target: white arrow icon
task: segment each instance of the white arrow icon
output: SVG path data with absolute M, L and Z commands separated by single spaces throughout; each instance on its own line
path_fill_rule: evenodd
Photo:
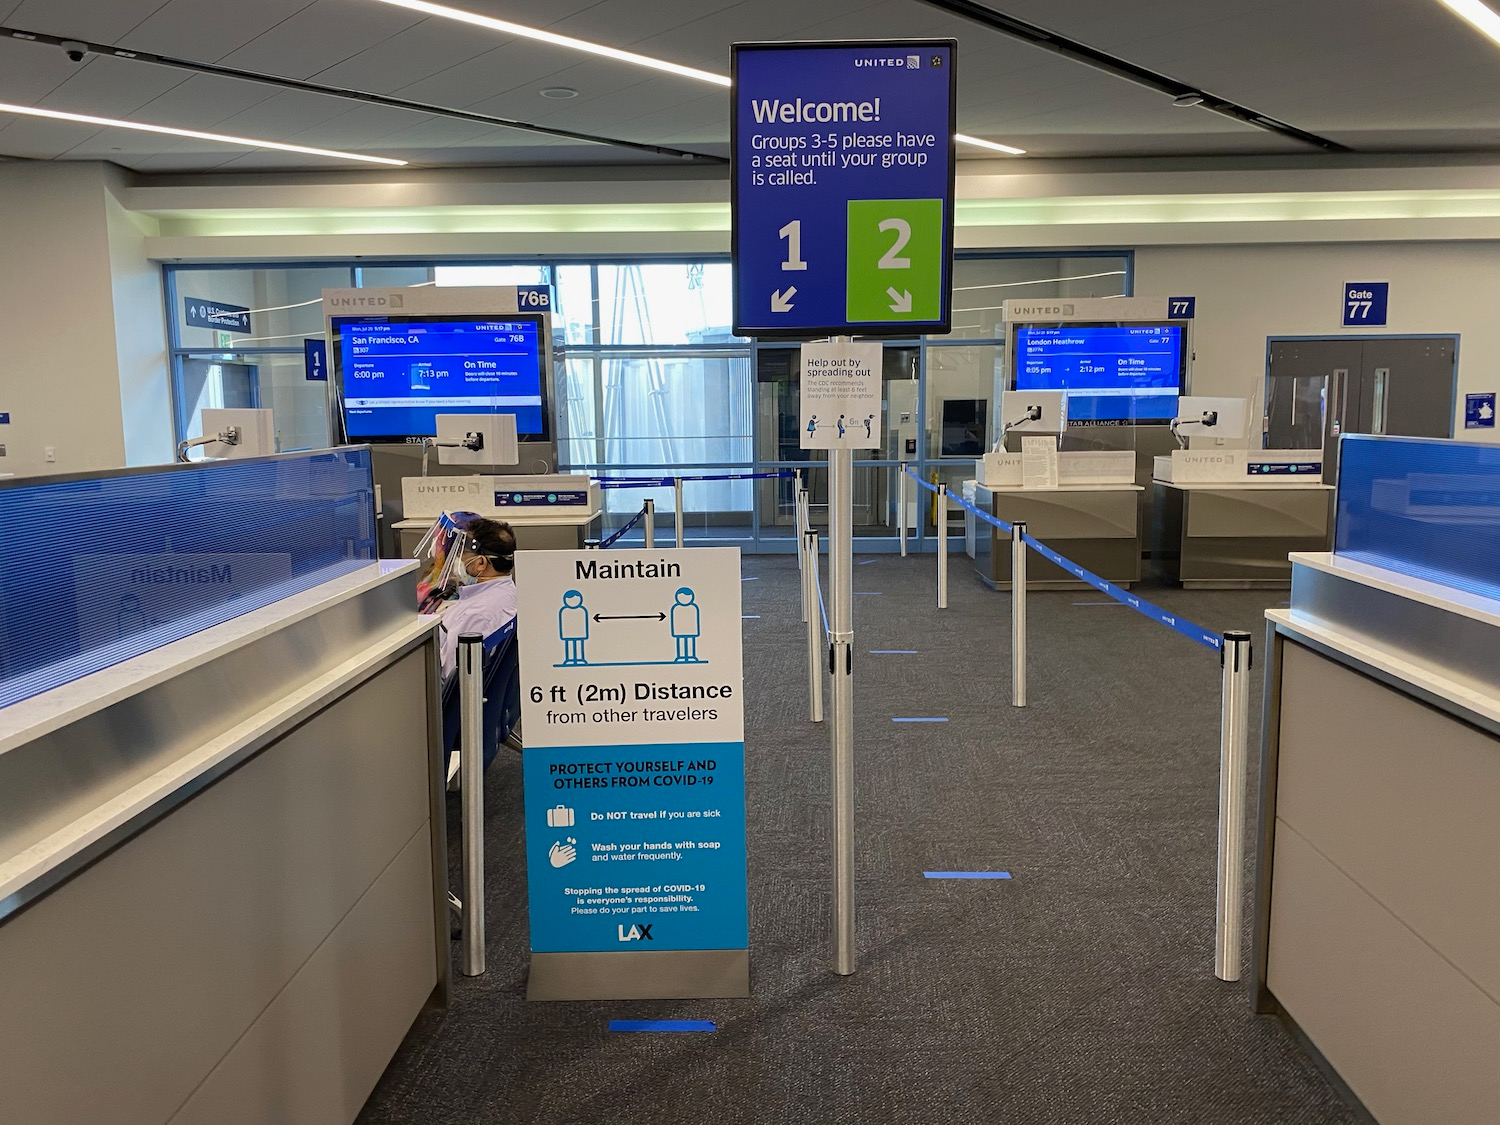
M 887 289 L 887 294 L 892 300 L 890 307 L 893 312 L 902 313 L 910 313 L 912 309 L 912 296 L 909 290 L 898 293 L 893 287 Z
M 784 291 L 773 291 L 771 298 L 771 312 L 789 312 L 793 307 L 791 299 L 797 292 L 796 286 L 790 286 Z

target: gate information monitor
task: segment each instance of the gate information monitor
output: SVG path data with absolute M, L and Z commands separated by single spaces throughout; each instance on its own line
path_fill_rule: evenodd
M 522 440 L 548 440 L 541 352 L 541 316 L 534 314 L 505 314 L 494 319 L 436 315 L 336 318 L 332 319 L 348 436 L 351 441 L 390 442 L 435 435 L 437 414 L 513 413 Z
M 1183 335 L 1181 325 L 1104 325 L 1079 323 L 1056 326 L 1020 326 L 1015 331 L 1016 390 L 1065 390 L 1068 394 L 1068 424 L 1091 423 L 1168 424 L 1177 414 L 1177 402 L 1183 379 Z
M 945 333 L 950 330 L 953 220 L 956 41 L 944 39 L 802 44 L 739 44 L 734 47 L 733 184 L 734 333 L 738 335 L 811 337 L 828 335 Z

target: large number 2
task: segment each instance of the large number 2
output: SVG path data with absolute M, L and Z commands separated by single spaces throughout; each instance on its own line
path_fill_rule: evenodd
M 878 229 L 882 232 L 896 232 L 896 241 L 892 246 L 879 260 L 877 269 L 903 269 L 910 268 L 911 262 L 909 258 L 899 256 L 911 238 L 911 227 L 907 221 L 897 218 L 893 218 L 880 221 Z

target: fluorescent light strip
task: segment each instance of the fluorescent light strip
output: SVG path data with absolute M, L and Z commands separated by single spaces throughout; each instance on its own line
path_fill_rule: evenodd
M 1125 270 L 1116 270 L 1082 275 L 1075 275 L 1060 277 L 1041 278 L 1023 281 L 1017 281 L 1002 283 L 994 283 L 972 286 L 954 286 L 954 291 L 969 291 L 983 289 L 1025 286 L 1040 284 L 1092 279 L 1113 276 L 1124 276 Z
M 990 141 L 960 133 L 955 133 L 955 140 L 969 145 L 1018 156 L 1026 154 L 1027 150 Z
M 0 112 L 72 122 L 112 128 L 197 139 L 245 147 L 267 149 L 393 166 L 404 166 L 409 162 L 398 159 L 360 154 L 179 128 L 4 103 L 0 103 Z
M 1438 0 L 1441 4 L 1470 24 L 1493 42 L 1500 44 L 1500 15 L 1480 0 Z
M 422 0 L 376 0 L 381 3 L 426 15 L 448 19 L 510 35 L 596 55 L 725 87 L 732 85 L 729 77 L 606 46 L 479 14 Z

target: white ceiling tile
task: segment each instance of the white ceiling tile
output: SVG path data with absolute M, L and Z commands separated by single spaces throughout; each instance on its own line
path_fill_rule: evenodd
M 171 124 L 179 127 L 213 131 L 225 120 L 242 113 L 277 95 L 278 91 L 270 86 L 205 75 L 190 75 L 186 81 L 140 107 L 136 112 L 137 119 Z
M 383 42 L 420 22 L 423 18 L 406 10 L 364 0 L 318 0 L 223 56 L 220 61 L 229 66 L 305 79 Z
M 122 37 L 116 45 L 149 52 L 206 61 L 216 61 L 310 5 L 315 0 L 169 0 L 152 15 Z
M 110 44 L 152 15 L 165 4 L 167 0 L 24 0 L 3 20 L 7 25 L 34 32 Z M 8 5 L 0 4 L 0 12 Z
M 188 81 L 191 76 L 186 72 L 101 56 L 88 59 L 63 83 L 37 103 L 44 107 L 63 111 L 121 118 L 134 118 L 140 107 Z M 170 121 L 161 121 L 157 124 L 176 124 Z
M 35 104 L 48 93 L 77 74 L 79 66 L 68 61 L 61 52 L 6 38 L 0 40 L 0 100 L 16 104 Z

